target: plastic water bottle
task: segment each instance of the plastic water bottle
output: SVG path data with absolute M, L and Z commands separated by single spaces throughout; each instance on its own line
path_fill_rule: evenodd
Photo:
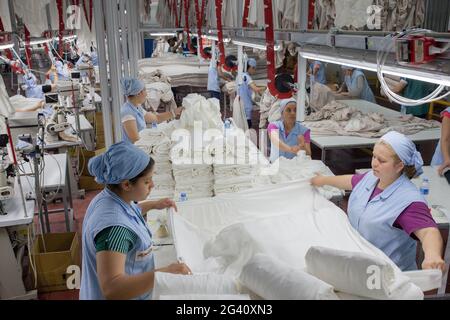
M 224 123 L 224 127 L 226 131 L 227 130 L 231 128 L 231 123 L 229 119 L 226 119 Z
M 429 185 L 429 179 L 425 177 L 422 179 L 422 183 L 420 187 L 420 192 L 423 196 L 427 202 L 428 206 L 430 206 L 429 201 L 429 194 L 430 190 Z
M 401 115 L 403 115 L 403 116 L 407 114 L 407 110 L 406 106 L 401 106 L 401 110 L 400 111 Z
M 157 129 L 157 123 L 156 122 L 152 122 L 152 129 Z
M 187 193 L 183 192 L 180 193 L 179 202 L 183 202 L 187 201 Z

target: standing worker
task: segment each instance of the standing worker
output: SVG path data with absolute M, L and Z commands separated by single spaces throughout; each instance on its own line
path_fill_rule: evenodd
M 216 98 L 220 101 L 221 100 L 221 96 L 220 79 L 222 79 L 226 81 L 232 81 L 233 79 L 231 75 L 223 72 L 220 66 L 219 65 L 219 61 L 212 59 L 211 60 L 208 72 L 208 80 L 207 89 L 210 94 L 211 98 Z
M 265 88 L 258 88 L 252 80 L 251 75 L 254 75 L 256 73 L 257 63 L 255 59 L 251 58 L 247 61 L 247 71 L 242 73 L 242 83 L 238 87 L 238 93 L 243 104 L 246 116 L 248 127 L 251 128 L 252 126 L 252 113 L 253 107 L 252 94 L 252 90 L 256 93 L 262 94 L 265 90 Z
M 182 112 L 183 108 L 178 108 L 173 112 L 168 112 L 157 114 L 145 111 L 142 106 L 146 99 L 147 93 L 144 83 L 138 79 L 132 78 L 124 78 L 121 80 L 122 92 L 127 98 L 127 102 L 125 102 L 121 109 L 122 137 L 123 141 L 135 144 L 134 143 L 139 140 L 139 132 L 145 129 L 147 123 L 160 123 L 164 121 L 175 119 Z
M 145 300 L 150 299 L 157 271 L 178 274 L 192 274 L 189 269 L 184 263 L 176 263 L 155 271 L 154 259 L 152 249 L 152 234 L 143 216 L 148 211 L 154 209 L 176 208 L 175 203 L 169 199 L 164 199 L 157 201 L 150 201 L 146 200 L 153 186 L 152 176 L 155 162 L 150 156 L 133 145 L 123 142 L 111 146 L 105 153 L 90 160 L 88 165 L 89 171 L 95 177 L 97 182 L 106 186 L 104 190 L 95 197 L 90 204 L 83 222 L 82 247 L 83 245 L 82 273 L 80 299 L 85 300 L 97 300 L 112 299 L 116 300 L 133 299 Z
M 450 169 L 450 107 L 447 107 L 441 114 L 443 119 L 442 121 L 441 134 L 441 138 L 437 147 L 431 163 L 432 166 L 438 166 L 438 174 L 443 175 L 445 169 Z
M 410 179 L 422 172 L 423 161 L 413 142 L 405 136 L 395 131 L 391 131 L 382 137 L 374 147 L 372 162 L 372 170 L 365 174 L 359 175 L 348 175 L 331 177 L 318 175 L 311 180 L 312 185 L 317 186 L 329 185 L 346 190 L 352 190 L 348 205 L 348 215 L 351 225 L 367 240 L 382 251 L 403 271 L 413 270 L 417 269 L 416 260 L 416 239 L 420 240 L 424 253 L 423 269 L 445 269 L 445 263 L 442 258 L 443 250 L 443 240 L 435 222 L 432 217 L 426 201 L 417 188 Z

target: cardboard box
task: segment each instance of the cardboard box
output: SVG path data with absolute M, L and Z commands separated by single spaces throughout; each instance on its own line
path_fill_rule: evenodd
M 86 191 L 91 191 L 100 190 L 104 189 L 104 186 L 97 183 L 96 182 L 94 177 L 88 176 L 80 176 L 79 181 L 79 187 L 80 189 L 84 189 Z
M 61 233 L 45 234 L 44 238 L 40 234 L 34 243 L 32 251 L 33 258 L 35 262 L 37 275 L 37 288 L 39 292 L 63 291 L 68 290 L 66 281 L 69 275 L 66 274 L 68 267 L 74 265 L 81 267 L 80 246 L 78 233 L 73 232 L 69 233 Z M 46 252 L 44 249 L 43 238 L 45 241 L 45 246 Z M 34 278 L 34 273 L 32 272 Z

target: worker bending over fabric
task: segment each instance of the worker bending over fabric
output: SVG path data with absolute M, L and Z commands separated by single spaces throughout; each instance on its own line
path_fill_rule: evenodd
M 242 83 L 238 85 L 238 93 L 243 104 L 247 120 L 248 126 L 250 129 L 252 126 L 252 120 L 251 122 L 253 106 L 252 95 L 252 90 L 256 93 L 262 94 L 265 90 L 265 88 L 258 88 L 250 76 L 256 74 L 257 63 L 255 59 L 251 58 L 247 61 L 247 72 L 243 72 L 242 79 Z
M 30 71 L 27 71 L 23 77 L 24 84 L 21 88 L 25 90 L 25 96 L 28 98 L 33 98 L 44 99 L 44 94 L 52 91 L 55 87 L 54 85 L 38 85 L 36 76 Z
M 345 73 L 345 79 L 340 89 L 336 92 L 345 96 L 346 95 L 371 102 L 376 103 L 374 95 L 367 81 L 366 77 L 362 71 L 358 69 L 353 68 L 346 66 L 342 66 L 342 69 Z
M 428 204 L 415 185 L 409 180 L 422 172 L 423 159 L 412 141 L 402 134 L 392 131 L 382 137 L 374 147 L 372 161 L 372 170 L 365 174 L 348 175 L 331 177 L 318 175 L 311 180 L 312 185 L 317 186 L 330 185 L 341 189 L 352 190 L 348 205 L 348 215 L 351 225 L 367 240 L 382 251 L 403 271 L 413 270 L 417 269 L 416 260 L 416 239 L 420 240 L 424 253 L 423 269 L 440 269 L 444 271 L 445 263 L 442 258 L 443 250 L 443 240 L 435 222 L 431 216 Z
M 146 99 L 147 93 L 144 82 L 134 78 L 124 78 L 121 80 L 122 92 L 127 98 L 127 102 L 125 102 L 121 109 L 122 137 L 123 141 L 135 144 L 134 143 L 139 140 L 139 132 L 145 129 L 147 123 L 161 123 L 161 122 L 174 119 L 181 114 L 183 108 L 178 108 L 173 112 L 168 112 L 157 114 L 145 111 L 142 106 Z
M 431 162 L 431 166 L 434 166 L 438 167 L 438 174 L 443 175 L 445 169 L 450 169 L 450 107 L 448 107 L 441 113 L 442 119 L 441 134 L 441 138 L 439 142 L 434 155 Z
M 221 67 L 219 66 L 220 62 L 217 60 L 212 59 L 210 63 L 210 64 L 208 72 L 208 80 L 207 89 L 210 94 L 211 98 L 216 98 L 220 101 L 221 100 L 221 96 L 220 79 L 223 79 L 225 81 L 232 81 L 233 77 L 229 74 L 223 72 Z
M 310 78 L 310 87 L 312 88 L 315 82 L 316 82 L 320 83 L 324 85 L 327 83 L 326 78 L 325 72 L 325 68 L 322 62 L 318 61 L 314 61 L 308 60 L 309 64 L 309 68 L 307 72 L 307 76 L 308 74 Z
M 296 115 L 297 101 L 294 99 L 285 99 L 280 102 L 281 120 L 268 125 L 268 131 L 271 144 L 271 148 L 270 161 L 273 162 L 279 157 L 284 157 L 288 159 L 294 158 L 300 150 L 304 150 L 307 155 L 311 155 L 310 134 L 310 130 L 302 125 L 300 122 L 296 121 Z
M 80 299 L 85 300 L 121 299 L 134 299 L 145 300 L 150 299 L 154 284 L 155 271 L 179 274 L 191 274 L 190 270 L 184 263 L 176 263 L 164 268 L 155 270 L 154 259 L 152 251 L 152 234 L 143 216 L 150 210 L 172 208 L 177 209 L 175 203 L 169 199 L 164 199 L 157 201 L 150 201 L 146 200 L 154 185 L 152 179 L 155 162 L 150 156 L 133 145 L 123 142 L 111 146 L 105 153 L 90 160 L 88 166 L 90 174 L 94 176 L 98 183 L 106 185 L 105 189 L 94 198 L 88 208 L 83 223 L 82 247 L 83 245 L 82 273 Z

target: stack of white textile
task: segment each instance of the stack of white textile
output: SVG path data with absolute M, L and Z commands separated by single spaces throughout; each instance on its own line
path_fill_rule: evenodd
M 173 195 L 176 199 L 182 192 L 186 193 L 188 199 L 208 198 L 213 196 L 213 186 L 214 178 L 212 169 L 212 165 L 202 164 L 173 164 L 173 173 L 175 180 L 175 190 Z
M 182 114 L 180 120 L 180 125 L 181 127 L 189 130 L 194 128 L 195 122 L 201 122 L 202 128 L 206 130 L 207 129 L 223 129 L 223 123 L 221 119 L 220 106 L 219 100 L 215 99 L 208 99 L 198 94 L 188 94 L 183 100 L 182 105 L 185 109 Z
M 169 110 L 173 111 L 177 108 L 173 93 L 170 84 L 163 82 L 154 82 L 150 83 L 146 82 L 145 87 L 146 87 L 147 95 L 146 106 L 155 112 L 157 111 L 161 103 L 162 103 L 169 107 Z
M 175 187 L 175 182 L 172 175 L 172 165 L 170 162 L 169 154 L 171 147 L 171 141 L 163 131 L 163 127 L 156 129 L 146 129 L 140 132 L 140 140 L 136 141 L 136 146 L 143 150 L 155 160 L 155 167 L 153 177 L 154 187 L 150 195 L 150 199 L 158 199 L 167 197 L 172 198 Z

